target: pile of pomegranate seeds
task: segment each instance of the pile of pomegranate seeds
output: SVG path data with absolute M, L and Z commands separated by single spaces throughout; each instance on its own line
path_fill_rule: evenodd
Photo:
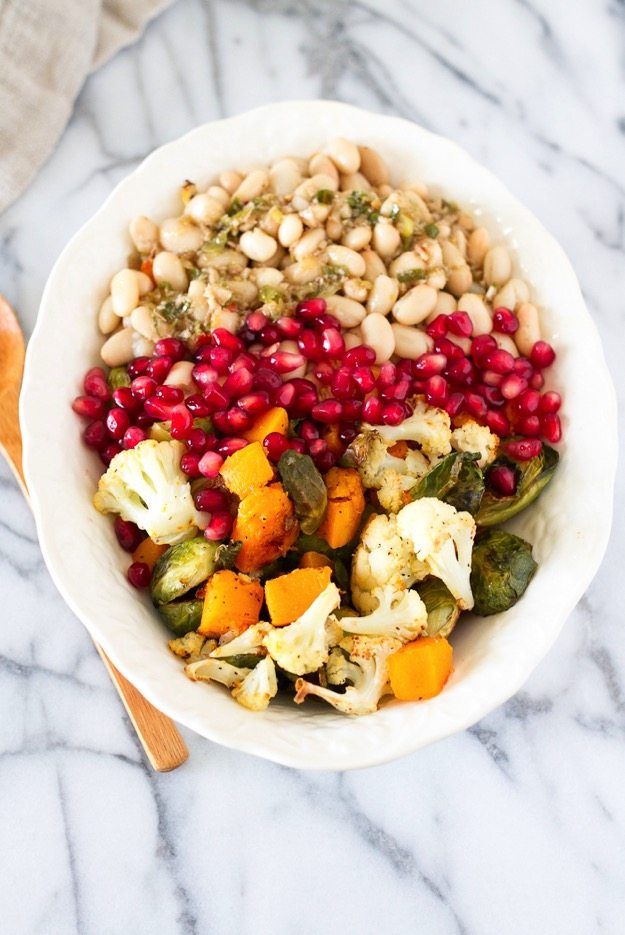
M 426 329 L 433 341 L 433 350 L 412 361 L 405 359 L 375 367 L 375 350 L 363 344 L 346 350 L 339 322 L 327 313 L 325 299 L 313 298 L 299 303 L 294 316 L 271 322 L 259 311 L 250 312 L 238 336 L 221 328 L 201 337 L 193 352 L 175 337 L 157 341 L 153 356 L 135 358 L 128 366 L 131 385 L 110 391 L 103 370 L 93 367 L 84 378 L 84 394 L 73 402 L 73 409 L 89 422 L 82 435 L 86 444 L 98 451 L 105 466 L 120 450 L 132 448 L 148 437 L 149 428 L 156 421 L 170 421 L 172 437 L 185 443 L 187 449 L 180 466 L 189 477 L 215 478 L 225 458 L 246 444 L 243 434 L 260 414 L 275 406 L 283 407 L 296 423 L 296 438 L 270 433 L 263 446 L 274 463 L 288 447 L 310 455 L 321 473 L 332 468 L 354 437 L 361 422 L 396 426 L 412 414 L 408 399 L 421 393 L 431 405 L 445 409 L 453 420 L 468 415 L 501 437 L 516 436 L 507 446 L 508 455 L 522 461 L 541 453 L 542 440 L 556 444 L 561 437 L 559 393 L 541 391 L 544 385 L 543 371 L 553 363 L 556 354 L 547 342 L 537 341 L 527 359 L 499 347 L 493 335 L 472 336 L 473 324 L 465 311 L 436 317 Z M 180 360 L 193 360 L 192 377 L 197 391 L 185 397 L 182 388 L 164 384 L 173 365 Z M 519 328 L 515 314 L 501 307 L 493 312 L 494 331 L 509 336 Z M 211 418 L 212 431 L 197 426 L 195 419 Z

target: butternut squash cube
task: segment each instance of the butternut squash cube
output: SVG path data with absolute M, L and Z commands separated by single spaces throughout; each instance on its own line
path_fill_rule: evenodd
M 355 469 L 334 467 L 328 471 L 324 478 L 328 493 L 327 509 L 323 520 L 317 532 L 333 549 L 342 547 L 353 539 L 358 530 L 365 505 L 364 493 L 359 475 Z
M 258 416 L 251 427 L 242 433 L 242 437 L 249 442 L 263 442 L 266 436 L 274 432 L 284 435 L 286 435 L 289 424 L 288 414 L 284 408 L 280 407 L 275 407 L 270 409 Z
M 271 622 L 274 626 L 281 626 L 291 623 L 303 614 L 330 583 L 331 570 L 328 566 L 321 568 L 300 568 L 265 582 L 265 597 L 270 616 Z
M 263 589 L 260 583 L 244 575 L 238 574 L 230 570 L 222 570 L 215 573 L 207 582 L 201 621 L 198 632 L 207 637 L 219 637 L 232 630 L 242 632 L 250 626 L 258 622 L 263 601 Z
M 444 638 L 423 637 L 406 644 L 388 658 L 388 664 L 390 684 L 395 697 L 401 700 L 417 700 L 430 698 L 440 693 L 451 673 L 453 650 L 451 644 Z
M 260 442 L 254 442 L 228 456 L 219 471 L 227 488 L 241 499 L 245 497 L 255 489 L 264 486 L 272 480 L 274 472 Z
M 245 572 L 256 570 L 285 554 L 297 538 L 299 531 L 299 525 L 295 515 L 294 506 L 280 483 L 276 483 L 254 490 L 240 502 L 232 534 L 232 540 L 243 542 L 235 562 L 238 569 Z

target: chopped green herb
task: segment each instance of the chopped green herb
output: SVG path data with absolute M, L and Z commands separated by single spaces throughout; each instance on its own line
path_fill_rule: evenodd
M 420 280 L 425 279 L 427 275 L 426 269 L 414 268 L 402 272 L 397 275 L 398 282 L 406 284 Z
M 262 304 L 270 303 L 271 302 L 282 303 L 284 299 L 283 293 L 277 288 L 272 286 L 267 285 L 261 287 L 259 290 L 259 297 Z
M 400 213 L 400 206 L 397 204 L 393 204 L 391 208 L 390 215 L 391 220 L 395 220 L 399 217 Z
M 190 267 L 186 269 L 190 279 L 194 280 L 200 277 L 202 271 L 196 267 Z
M 315 193 L 313 200 L 319 203 L 328 205 L 332 203 L 334 199 L 334 195 L 333 191 L 326 189 L 320 189 Z
M 225 213 L 229 217 L 231 217 L 238 213 L 243 207 L 243 203 L 238 199 L 234 199 L 229 207 Z
M 159 304 L 155 310 L 156 314 L 170 323 L 175 321 L 186 314 L 190 309 L 190 304 L 189 300 L 184 300 L 178 303 L 175 299 L 171 299 Z
M 228 230 L 221 230 L 220 232 L 211 238 L 202 245 L 202 252 L 209 255 L 215 255 L 221 253 L 226 247 L 228 236 Z
M 380 215 L 379 211 L 371 211 L 368 216 L 368 219 L 371 224 L 376 224 L 379 219 Z
M 430 224 L 425 225 L 424 230 L 428 237 L 433 239 L 437 237 L 439 233 L 439 229 L 436 224 L 432 223 L 428 223 Z
M 372 196 L 370 193 L 362 191 L 351 191 L 347 197 L 346 201 L 352 211 L 352 216 L 354 217 L 364 215 L 369 215 L 372 200 Z

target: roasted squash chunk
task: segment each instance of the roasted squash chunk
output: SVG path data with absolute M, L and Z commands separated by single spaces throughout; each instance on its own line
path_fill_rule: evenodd
M 259 415 L 250 428 L 242 433 L 242 437 L 249 442 L 258 442 L 262 443 L 267 435 L 276 432 L 283 435 L 287 433 L 289 422 L 288 414 L 284 408 L 280 407 L 274 407 Z
M 256 570 L 285 554 L 298 537 L 299 525 L 295 516 L 294 507 L 281 484 L 275 483 L 253 491 L 240 502 L 231 538 L 243 544 L 235 561 L 236 567 L 245 572 Z
M 239 632 L 258 622 L 263 599 L 263 589 L 260 583 L 244 575 L 228 570 L 221 570 L 212 575 L 206 587 L 202 616 L 198 632 L 207 637 L 218 637 L 232 630 Z
M 270 616 L 271 622 L 274 626 L 280 626 L 291 623 L 303 614 L 330 583 L 331 570 L 328 566 L 320 568 L 300 568 L 289 573 L 266 581 L 265 586 L 265 597 Z
M 221 468 L 220 473 L 228 489 L 237 496 L 242 499 L 255 489 L 266 485 L 273 477 L 274 472 L 260 442 L 254 442 L 235 452 L 226 459 Z
M 364 495 L 361 481 L 357 470 L 350 468 L 342 468 L 334 467 L 324 477 L 328 493 L 328 500 L 326 512 L 317 534 L 327 542 L 331 548 L 339 548 L 345 545 L 353 539 L 358 530 L 365 505 Z

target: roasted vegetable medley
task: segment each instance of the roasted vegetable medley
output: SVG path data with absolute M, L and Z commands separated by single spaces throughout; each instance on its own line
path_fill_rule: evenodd
M 299 704 L 312 695 L 350 716 L 375 712 L 385 695 L 413 702 L 439 694 L 453 669 L 451 635 L 466 612 L 483 618 L 506 611 L 522 597 L 538 567 L 530 544 L 501 526 L 535 501 L 556 472 L 560 395 L 544 385 L 556 352 L 541 338 L 539 316 L 526 283 L 513 275 L 512 258 L 469 214 L 416 180 L 393 186 L 383 158 L 373 150 L 338 138 L 308 159 L 290 157 L 244 174 L 229 170 L 203 188 L 188 180 L 181 188 L 181 215 L 158 223 L 142 216 L 129 225 L 134 248 L 126 268 L 115 274 L 99 314 L 104 368 L 89 369 L 72 408 L 88 422 L 82 436 L 105 465 L 93 503 L 100 513 L 113 515 L 118 542 L 133 557 L 127 573 L 131 585 L 148 591 L 190 679 L 223 684 L 248 710 L 263 711 L 282 689 Z

